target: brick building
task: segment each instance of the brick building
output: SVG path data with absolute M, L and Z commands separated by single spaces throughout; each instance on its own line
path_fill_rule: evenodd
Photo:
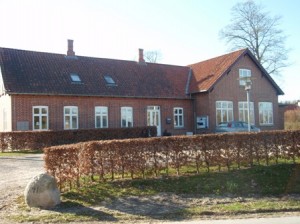
M 252 81 L 250 115 L 250 122 L 263 129 L 278 129 L 282 127 L 278 106 L 278 98 L 283 92 L 258 62 L 247 48 L 205 61 L 187 66 L 168 65 L 144 62 L 143 49 L 139 49 L 139 58 L 137 62 L 131 61 L 86 57 L 76 55 L 73 49 L 73 41 L 68 39 L 68 50 L 66 55 L 4 48 L 0 48 L 0 93 L 0 131 L 33 130 L 52 130 L 130 127 L 136 126 L 155 125 L 160 136 L 166 130 L 173 135 L 191 133 L 213 132 L 217 123 L 232 120 L 247 120 L 247 112 L 246 95 L 243 77 L 251 77 Z

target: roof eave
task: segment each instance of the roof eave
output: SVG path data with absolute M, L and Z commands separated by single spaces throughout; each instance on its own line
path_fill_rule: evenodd
M 133 96 L 107 95 L 98 95 L 80 94 L 75 94 L 51 93 L 26 93 L 10 92 L 6 92 L 6 94 L 11 95 L 28 95 L 47 96 L 66 96 L 85 97 L 100 97 L 105 98 L 103 97 L 118 98 L 134 98 L 143 99 L 141 98 L 148 99 L 174 99 L 185 100 L 190 99 L 188 95 L 180 97 L 176 97 L 158 96 L 153 96 L 155 97 L 149 96 Z
M 259 67 L 262 72 L 268 79 L 276 90 L 278 96 L 279 95 L 284 95 L 284 92 L 283 91 L 277 84 L 274 80 L 265 69 L 258 61 L 254 56 L 248 48 L 243 54 L 243 55 L 248 54 L 255 64 Z
M 284 95 L 284 93 L 281 89 L 276 83 L 273 79 L 264 68 L 257 60 L 248 48 L 247 48 L 225 71 L 208 89 L 208 91 L 211 91 L 218 82 L 222 79 L 224 75 L 229 73 L 234 65 L 238 62 L 241 57 L 246 55 L 247 53 L 253 61 L 259 68 L 264 74 L 268 79 L 276 90 L 278 96 L 279 95 Z

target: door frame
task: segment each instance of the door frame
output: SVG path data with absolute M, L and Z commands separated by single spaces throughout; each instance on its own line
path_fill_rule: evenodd
M 161 121 L 161 117 L 160 106 L 147 106 L 147 115 L 146 113 L 147 125 L 150 126 L 156 126 L 157 128 L 157 136 L 161 136 L 161 127 L 162 129 Z M 150 121 L 148 120 L 149 114 L 150 112 Z M 152 119 L 154 116 L 154 120 Z M 155 116 L 152 115 L 154 114 Z

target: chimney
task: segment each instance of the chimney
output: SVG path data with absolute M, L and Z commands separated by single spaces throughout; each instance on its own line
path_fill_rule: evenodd
M 68 47 L 67 56 L 75 56 L 75 52 L 73 50 L 73 40 L 68 39 Z
M 141 63 L 145 63 L 143 52 L 143 49 L 139 49 L 139 58 L 138 62 Z

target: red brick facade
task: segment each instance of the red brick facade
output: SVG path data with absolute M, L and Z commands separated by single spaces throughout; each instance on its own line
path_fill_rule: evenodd
M 227 74 L 215 84 L 214 88 L 205 93 L 199 93 L 195 94 L 196 98 L 196 112 L 197 116 L 209 115 L 210 127 L 208 131 L 213 131 L 216 125 L 216 101 L 233 101 L 233 112 L 234 120 L 239 120 L 238 102 L 243 102 L 247 101 L 246 91 L 244 87 L 239 85 L 239 69 L 247 69 L 251 70 L 252 79 L 253 81 L 250 93 L 250 101 L 254 103 L 254 111 L 255 125 L 263 130 L 276 129 L 282 128 L 282 124 L 280 123 L 278 111 L 278 97 L 276 91 L 265 77 L 260 70 L 248 55 L 245 55 L 238 60 Z M 273 106 L 273 125 L 259 125 L 259 110 L 258 103 L 260 102 L 271 102 Z M 201 133 L 201 130 L 196 131 Z
M 67 55 L 28 51 L 4 48 L 0 48 L 1 89 L 0 104 L 0 131 L 35 130 L 33 123 L 33 107 L 48 107 L 48 126 L 41 130 L 63 130 L 65 123 L 64 107 L 71 106 L 79 108 L 75 120 L 77 129 L 88 129 L 95 128 L 95 106 L 107 107 L 109 128 L 121 128 L 121 107 L 132 107 L 133 127 L 148 125 L 148 118 L 159 120 L 158 133 L 162 134 L 165 130 L 174 135 L 193 133 L 206 133 L 214 131 L 219 118 L 220 110 L 216 110 L 216 102 L 226 102 L 232 104 L 232 120 L 241 120 L 240 116 L 239 101 L 243 105 L 247 101 L 245 87 L 240 85 L 239 69 L 245 69 L 251 72 L 252 87 L 250 93 L 250 100 L 254 106 L 254 124 L 263 130 L 276 129 L 282 129 L 282 115 L 279 111 L 278 96 L 284 94 L 281 90 L 248 49 L 244 49 L 191 65 L 187 66 L 168 65 L 145 62 L 143 58 L 143 50 L 139 48 L 139 62 L 78 56 L 74 53 L 73 42 L 69 40 Z M 267 122 L 261 122 L 261 117 L 265 115 L 259 111 L 259 107 L 262 103 L 270 108 L 270 120 L 267 114 Z M 44 116 L 35 115 L 35 126 L 44 126 Z M 151 105 L 157 108 L 154 115 L 147 111 Z M 246 109 L 242 110 L 244 117 Z M 181 123 L 175 128 L 175 123 Z
M 29 126 L 29 130 L 32 130 L 33 117 L 32 112 L 34 106 L 48 106 L 49 114 L 49 130 L 64 130 L 64 106 L 77 106 L 79 112 L 78 119 L 79 129 L 88 129 L 95 128 L 95 106 L 108 106 L 108 127 L 113 128 L 117 128 L 121 127 L 121 107 L 133 107 L 133 126 L 147 126 L 147 106 L 160 106 L 161 122 L 161 133 L 166 129 L 174 135 L 183 134 L 193 131 L 193 118 L 191 109 L 191 100 L 158 99 L 119 98 L 86 97 L 58 96 L 44 96 L 14 95 L 12 99 L 13 99 L 12 108 L 19 108 L 13 111 L 13 119 L 12 124 L 13 130 L 17 130 L 17 122 L 28 122 Z M 184 114 L 184 128 L 174 128 L 174 114 L 173 109 L 176 107 L 183 108 Z M 166 122 L 167 118 L 171 118 L 171 123 Z

